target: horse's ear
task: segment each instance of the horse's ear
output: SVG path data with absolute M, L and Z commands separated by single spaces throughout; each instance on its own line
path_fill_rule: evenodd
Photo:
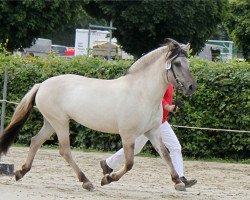
M 170 63 L 171 66 L 171 62 L 176 58 L 178 54 L 171 51 L 170 50 L 166 56 L 167 61 L 166 65 L 167 67 Z
M 166 37 L 165 42 L 169 44 L 170 45 L 171 43 L 174 48 L 175 48 L 181 45 L 176 41 L 175 40 L 170 38 L 167 38 Z
M 185 45 L 181 45 L 181 49 L 185 51 L 186 52 L 188 52 L 190 49 L 190 43 L 189 43 Z

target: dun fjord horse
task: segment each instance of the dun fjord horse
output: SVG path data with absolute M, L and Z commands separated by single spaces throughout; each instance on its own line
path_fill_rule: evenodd
M 146 135 L 160 155 L 170 167 L 170 173 L 176 190 L 185 190 L 185 186 L 180 179 L 173 166 L 169 153 L 162 142 L 159 132 L 162 116 L 162 106 L 161 101 L 169 83 L 180 89 L 186 95 L 190 95 L 196 90 L 196 83 L 189 70 L 189 63 L 187 57 L 187 53 L 190 44 L 182 45 L 171 39 L 168 44 L 157 49 L 147 54 L 135 62 L 130 68 L 128 74 L 119 78 L 112 80 L 103 80 L 85 77 L 71 74 L 58 76 L 50 78 L 42 83 L 34 85 L 30 91 L 25 95 L 17 107 L 9 124 L 0 137 L 0 154 L 7 153 L 8 149 L 12 143 L 27 119 L 32 108 L 35 103 L 37 107 L 44 117 L 44 122 L 43 126 L 37 135 L 32 138 L 29 153 L 26 161 L 20 170 L 16 171 L 15 176 L 16 180 L 21 179 L 31 168 L 33 160 L 37 151 L 40 147 L 53 133 L 57 134 L 59 142 L 59 150 L 60 154 L 69 164 L 75 172 L 80 182 L 83 182 L 83 188 L 92 191 L 94 187 L 72 158 L 70 149 L 69 128 L 69 120 L 72 119 L 85 126 L 98 131 L 112 133 L 119 133 L 121 137 L 125 155 L 125 165 L 118 171 L 104 176 L 101 182 L 102 186 L 111 182 L 117 181 L 128 171 L 132 168 L 134 160 L 134 147 L 135 139 L 142 134 Z

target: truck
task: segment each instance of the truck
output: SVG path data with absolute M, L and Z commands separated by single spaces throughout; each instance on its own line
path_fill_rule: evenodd
M 98 41 L 108 41 L 108 37 L 107 37 L 109 33 L 108 31 L 94 30 L 90 30 L 90 41 L 88 41 L 88 37 L 89 31 L 88 29 L 76 29 L 75 42 L 75 56 L 82 55 L 87 55 L 88 51 L 88 42 L 89 44 L 89 48 L 91 49 L 93 48 L 93 44 Z
M 75 56 L 80 56 L 84 55 L 87 56 L 88 54 L 88 47 L 89 49 L 89 55 L 96 57 L 101 57 L 108 58 L 109 54 L 109 51 L 111 51 L 110 56 L 111 54 L 111 58 L 128 59 L 133 59 L 133 56 L 130 55 L 123 51 L 117 43 L 117 42 L 116 38 L 112 38 L 111 43 L 111 47 L 110 44 L 109 31 L 94 30 L 84 29 L 76 29 L 75 42 Z M 90 30 L 90 34 L 89 36 L 89 32 Z

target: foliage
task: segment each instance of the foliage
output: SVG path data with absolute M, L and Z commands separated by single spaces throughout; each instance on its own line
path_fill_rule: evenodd
M 118 29 L 113 33 L 125 51 L 139 57 L 143 54 L 155 48 L 160 44 L 163 44 L 165 38 L 173 38 L 180 42 L 185 43 L 190 42 L 192 45 L 193 53 L 197 53 L 204 45 L 206 41 L 215 30 L 218 24 L 221 23 L 227 3 L 227 0 L 216 0 L 206 1 L 200 0 L 178 1 L 151 1 L 147 0 L 135 1 L 102 1 L 97 0 L 93 1 L 89 1 L 89 3 L 85 5 L 85 10 L 91 15 L 97 17 L 105 18 L 108 20 L 113 20 L 113 24 Z
M 194 95 L 190 97 L 186 97 L 178 95 L 178 99 L 181 99 L 184 105 L 184 111 L 176 114 L 172 119 L 172 124 L 203 127 L 220 128 L 242 130 L 249 130 L 250 118 L 249 114 L 250 104 L 250 64 L 245 62 L 239 62 L 235 60 L 226 64 L 207 62 L 195 58 L 191 58 L 191 69 L 198 82 L 199 86 Z M 28 58 L 5 56 L 0 53 L 0 73 L 4 74 L 4 68 L 7 67 L 9 72 L 8 93 L 7 100 L 17 102 L 21 101 L 20 100 L 35 83 L 39 83 L 52 76 L 69 73 L 77 74 L 96 78 L 111 79 L 119 77 L 123 75 L 131 64 L 131 61 L 108 61 L 94 58 L 76 57 L 72 59 L 53 57 L 26 57 Z M 250 154 L 250 148 L 249 135 L 242 133 L 236 133 L 205 131 L 185 129 L 175 129 L 183 148 L 184 156 L 195 157 L 212 157 L 234 159 L 242 159 L 249 158 Z M 110 151 L 117 150 L 122 146 L 119 135 L 104 134 L 88 129 L 72 121 L 70 130 L 71 134 L 71 143 L 73 147 L 99 149 Z M 28 121 L 17 138 L 17 143 L 29 144 L 30 138 L 38 132 L 42 125 L 42 115 L 34 108 Z M 6 125 L 13 113 L 15 105 L 11 104 L 7 104 L 6 119 Z M 57 144 L 57 138 L 53 136 L 46 144 Z M 152 147 L 148 144 L 144 150 L 153 153 Z M 0 76 L 0 90 L 2 90 L 3 82 L 3 76 Z
M 231 40 L 227 32 L 226 28 L 224 24 L 219 24 L 215 32 L 211 35 L 209 39 L 212 40 L 222 40 L 229 41 Z
M 225 24 L 233 40 L 237 45 L 238 47 L 242 49 L 243 55 L 246 60 L 250 61 L 250 14 L 249 9 L 250 11 L 250 5 L 249 0 L 230 0 L 229 12 L 225 21 Z
M 49 35 L 43 35 L 42 37 L 46 38 L 51 39 L 53 44 L 58 44 L 67 46 L 71 47 L 75 45 L 75 39 L 76 29 L 88 29 L 88 25 L 90 24 L 99 25 L 107 25 L 107 23 L 105 20 L 101 19 L 96 19 L 91 17 L 87 15 L 85 11 L 82 11 L 80 15 L 78 20 L 73 24 L 71 23 L 63 27 L 63 30 L 59 30 L 48 34 Z
M 23 48 L 31 46 L 31 45 L 35 38 L 41 37 L 42 35 L 51 33 L 60 29 L 69 23 L 73 23 L 79 18 L 79 14 L 83 12 L 82 7 L 82 2 L 78 1 L 62 0 L 58 0 L 46 1 L 40 0 L 32 1 L 28 0 L 16 1 L 7 1 L 5 0 L 0 2 L 0 22 L 1 26 L 0 37 L 0 43 L 4 43 L 8 39 L 7 49 L 10 51 L 23 47 Z
M 250 131 L 250 118 L 249 114 L 250 108 L 250 64 L 246 62 L 238 62 L 237 59 L 225 64 L 217 62 L 216 63 L 208 62 L 193 58 L 191 61 L 191 68 L 197 79 L 199 86 L 195 94 L 190 97 L 180 97 L 184 103 L 184 111 L 173 118 L 173 124 L 178 124 L 197 127 L 208 127 L 220 129 L 246 130 Z M 245 133 L 225 132 L 207 131 L 184 129 L 177 129 L 176 132 L 180 138 L 183 149 L 185 155 L 196 157 L 214 157 L 236 159 L 249 158 L 250 154 L 250 146 L 249 135 Z

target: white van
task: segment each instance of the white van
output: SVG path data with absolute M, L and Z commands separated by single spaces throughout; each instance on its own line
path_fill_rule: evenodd
M 35 44 L 34 44 L 29 48 L 25 48 L 24 51 L 25 55 L 41 56 L 46 55 L 51 52 L 51 48 L 52 42 L 50 39 L 38 38 L 37 38 L 35 42 Z

